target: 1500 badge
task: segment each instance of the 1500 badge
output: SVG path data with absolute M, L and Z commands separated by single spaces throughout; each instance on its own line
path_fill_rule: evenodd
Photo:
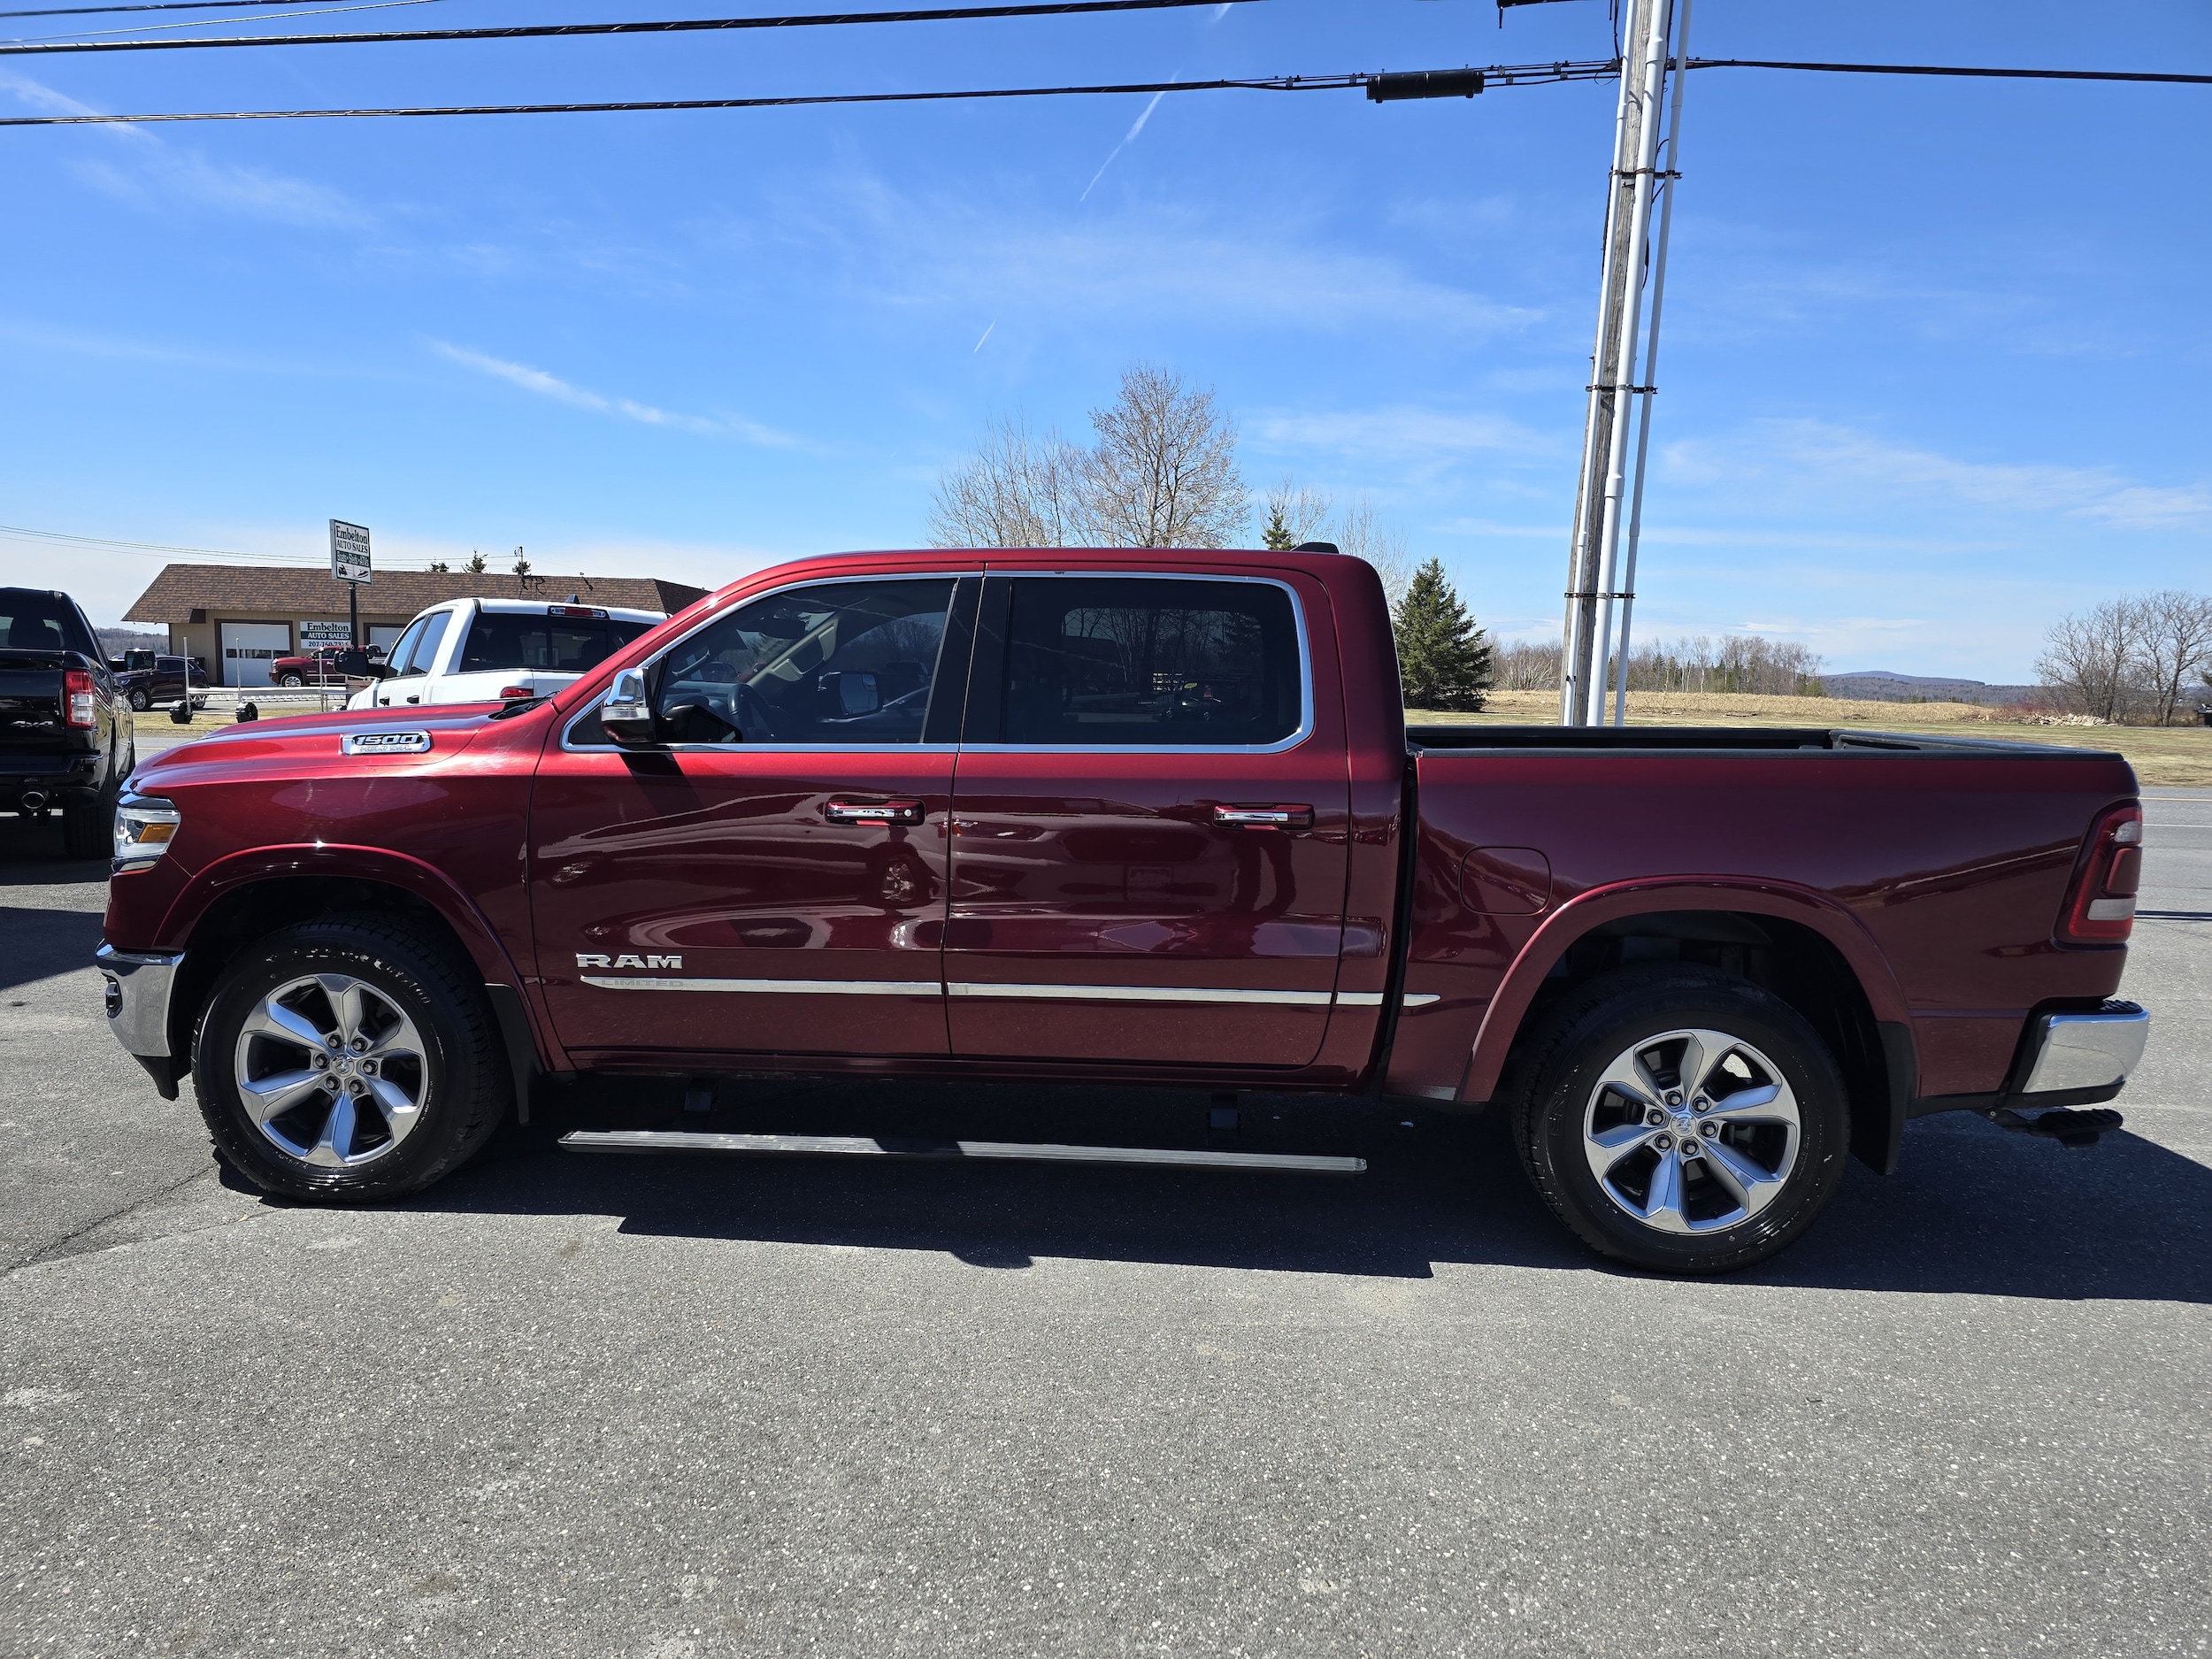
M 611 955 L 577 953 L 576 964 L 580 969 L 600 968 L 633 969 L 682 969 L 681 955 Z

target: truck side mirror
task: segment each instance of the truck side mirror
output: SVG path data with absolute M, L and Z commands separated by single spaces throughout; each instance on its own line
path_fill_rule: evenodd
M 659 741 L 656 720 L 648 697 L 644 674 L 638 669 L 618 671 L 600 706 L 601 725 L 610 739 L 624 747 L 651 747 Z

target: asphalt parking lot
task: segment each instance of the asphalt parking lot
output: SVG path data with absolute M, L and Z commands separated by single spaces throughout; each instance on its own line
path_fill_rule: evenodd
M 2082 1154 L 1952 1118 L 1913 1125 L 1902 1171 L 1885 1181 L 1856 1167 L 1816 1233 L 1776 1263 L 1726 1281 L 1666 1282 L 1601 1266 L 1540 1208 L 1489 1124 L 1266 1102 L 1247 1141 L 1364 1154 L 1371 1171 L 1352 1179 L 1023 1168 L 583 1158 L 556 1148 L 554 1115 L 412 1203 L 348 1213 L 273 1205 L 217 1171 L 191 1102 L 165 1103 L 106 1033 L 94 971 L 104 869 L 50 862 L 50 826 L 0 828 L 0 1654 L 417 1654 L 683 1656 L 728 1654 L 2201 1654 L 2212 1647 L 2212 791 L 2152 790 L 2147 884 L 2127 987 L 2157 1021 L 2122 1133 Z M 974 1132 L 1187 1135 L 1202 1097 L 762 1085 L 723 1102 L 728 1123 L 792 1129 L 927 1121 Z M 648 1089 L 559 1109 L 663 1110 Z

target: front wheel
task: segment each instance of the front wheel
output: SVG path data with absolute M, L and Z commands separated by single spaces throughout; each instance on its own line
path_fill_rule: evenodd
M 224 975 L 201 1018 L 193 1061 L 196 1095 L 220 1156 L 264 1190 L 315 1202 L 356 1203 L 391 1199 L 424 1188 L 459 1166 L 488 1141 L 509 1107 L 511 1091 L 489 1008 L 474 975 L 448 950 L 404 924 L 362 917 L 310 922 L 266 937 L 241 951 Z
M 1848 1102 L 1839 1071 L 1816 1033 L 1788 1004 L 1751 983 L 1692 966 L 1625 968 L 1594 981 L 1552 1012 L 1532 1046 L 1516 1110 L 1516 1142 L 1536 1189 L 1575 1233 L 1600 1253 L 1662 1272 L 1717 1273 L 1747 1267 L 1781 1250 L 1809 1227 L 1839 1184 L 1849 1139 Z
M 303 683 L 303 678 L 298 673 L 287 673 L 281 677 L 281 685 L 286 687 L 294 688 L 302 687 Z

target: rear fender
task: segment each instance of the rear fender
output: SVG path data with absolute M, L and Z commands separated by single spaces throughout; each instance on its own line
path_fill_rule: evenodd
M 1904 994 L 1878 945 L 1854 915 L 1824 894 L 1792 884 L 1770 881 L 1736 883 L 1712 878 L 1685 878 L 1594 887 L 1562 907 L 1540 927 L 1517 958 L 1488 1006 L 1476 1037 L 1472 1058 L 1460 1097 L 1468 1102 L 1488 1101 L 1495 1093 L 1513 1044 L 1545 978 L 1577 940 L 1606 923 L 1647 912 L 1708 910 L 1769 915 L 1804 926 L 1832 943 L 1855 978 L 1877 1021 L 1909 1029 Z

